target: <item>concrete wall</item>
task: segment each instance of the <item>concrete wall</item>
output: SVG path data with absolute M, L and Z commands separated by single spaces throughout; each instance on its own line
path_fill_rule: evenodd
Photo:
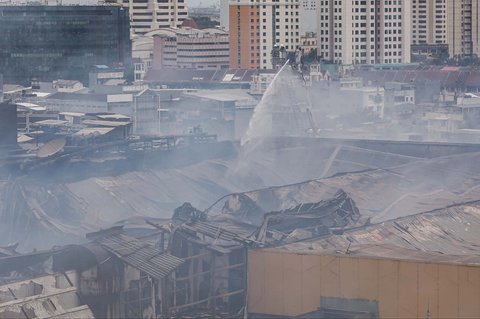
M 480 318 L 480 267 L 369 258 L 365 257 L 298 254 L 284 251 L 257 250 L 248 252 L 248 311 L 252 314 L 261 314 L 293 316 L 319 310 L 321 297 L 334 297 L 348 299 L 359 299 L 378 302 L 379 318 L 426 318 L 428 310 L 431 318 Z

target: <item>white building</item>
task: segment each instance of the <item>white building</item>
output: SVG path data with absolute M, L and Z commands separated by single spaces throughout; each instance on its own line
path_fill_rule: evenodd
M 153 36 L 154 47 L 153 48 L 153 68 L 157 69 L 166 68 L 214 69 L 225 69 L 229 67 L 229 39 L 228 32 L 222 29 L 210 28 L 200 30 L 187 27 L 179 29 L 163 29 L 148 33 L 147 36 Z
M 131 34 L 144 34 L 152 30 L 170 27 L 179 27 L 188 16 L 188 9 L 185 0 L 115 0 L 120 4 L 129 9 L 131 28 Z
M 393 63 L 410 63 L 411 28 L 411 0 L 388 0 L 383 1 L 375 0 L 362 1 L 340 0 L 332 1 L 320 0 L 318 6 L 318 55 L 326 60 L 345 65 L 360 64 Z
M 82 83 L 78 81 L 74 80 L 64 80 L 60 79 L 52 82 L 52 87 L 58 91 L 56 92 L 75 92 L 83 89 L 84 87 Z
M 318 29 L 317 22 L 317 0 L 300 0 L 300 31 L 303 35 L 308 32 L 317 32 L 317 27 Z

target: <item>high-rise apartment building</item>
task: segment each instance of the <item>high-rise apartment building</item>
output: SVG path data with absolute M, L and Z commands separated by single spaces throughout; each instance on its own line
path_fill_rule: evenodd
M 479 22 L 480 18 L 480 0 L 412 0 L 412 44 L 419 47 L 423 46 L 448 45 L 448 49 L 450 57 L 458 57 L 475 55 L 480 53 L 480 26 Z
M 411 27 L 411 0 L 337 0 L 333 1 L 319 0 L 318 5 L 318 30 L 317 34 L 318 40 L 318 55 L 322 58 L 338 64 L 348 65 L 355 64 L 398 63 L 410 63 Z
M 464 56 L 480 55 L 480 0 L 444 0 L 447 4 L 447 43 L 449 47 L 449 53 L 451 57 Z
M 416 45 L 419 44 L 445 44 L 447 41 L 447 2 L 452 2 L 454 1 L 442 0 L 412 0 L 412 44 Z
M 132 35 L 139 34 L 141 35 L 155 29 L 171 27 L 180 27 L 182 23 L 188 16 L 187 6 L 184 0 L 115 0 L 120 4 L 129 8 L 130 19 L 131 23 L 131 31 Z
M 230 68 L 258 68 L 269 69 L 273 67 L 272 62 L 271 53 L 275 45 L 282 46 L 289 52 L 294 52 L 300 44 L 300 21 L 299 12 L 300 0 L 231 0 L 229 8 L 230 59 Z

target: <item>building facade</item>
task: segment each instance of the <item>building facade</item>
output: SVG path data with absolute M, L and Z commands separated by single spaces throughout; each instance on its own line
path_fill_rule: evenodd
M 159 30 L 150 36 L 154 38 L 153 61 L 153 67 L 157 69 L 166 68 L 212 69 L 225 69 L 229 67 L 229 37 L 227 32 L 223 30 L 211 28 L 202 30 L 190 28 L 183 28 L 179 29 L 171 29 Z
M 129 37 L 129 22 L 128 11 L 119 6 L 38 6 L 0 6 L 0 30 L 2 34 L 0 38 L 0 66 L 6 82 L 28 84 L 34 79 L 45 81 L 60 79 L 78 80 L 87 83 L 89 68 L 99 64 L 114 65 L 129 65 L 131 58 L 131 43 Z
M 460 0 L 456 1 L 440 0 L 412 0 L 412 46 L 424 49 L 429 46 L 433 49 L 439 45 L 448 45 L 448 53 L 450 57 L 467 57 L 480 54 L 479 31 L 480 0 Z
M 300 44 L 300 4 L 299 0 L 283 0 L 263 2 L 259 1 L 238 0 L 230 2 L 229 11 L 230 57 L 230 68 L 255 68 L 272 69 L 271 53 L 275 45 L 284 47 L 289 52 L 294 52 Z
M 300 13 L 299 12 L 300 18 L 300 30 L 302 34 L 309 32 L 316 32 L 318 27 L 317 26 L 317 0 L 301 0 Z
M 345 0 L 331 1 L 320 0 L 318 7 L 318 54 L 322 59 L 343 65 L 389 63 L 410 63 L 411 30 L 411 0 L 381 1 L 377 0 L 361 1 L 349 1 Z
M 425 44 L 443 44 L 447 42 L 447 0 L 441 0 L 436 1 L 428 0 L 412 0 L 412 44 L 416 45 Z
M 173 27 L 180 27 L 182 23 L 188 16 L 188 9 L 185 0 L 117 0 L 118 3 L 129 9 L 131 25 L 131 35 L 139 34 L 141 35 L 155 29 Z
M 446 1 L 447 9 L 447 42 L 449 46 L 449 55 L 452 57 L 458 57 L 480 55 L 480 0 L 457 0 L 455 1 Z

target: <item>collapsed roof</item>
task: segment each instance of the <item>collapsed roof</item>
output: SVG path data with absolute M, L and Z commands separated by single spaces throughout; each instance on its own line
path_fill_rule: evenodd
M 74 273 L 64 273 L 66 274 L 51 275 L 30 279 L 0 286 L 0 318 L 7 318 L 30 319 L 40 318 L 44 319 L 51 318 L 86 318 L 84 319 L 94 318 L 92 311 L 88 306 L 81 303 L 77 294 L 77 289 L 73 286 L 72 281 L 76 281 Z
M 479 183 L 477 177 L 480 169 L 477 164 L 480 154 L 472 153 L 429 160 L 423 158 L 434 156 L 432 149 L 443 149 L 442 154 L 450 152 L 458 153 L 463 149 L 448 145 L 442 146 L 408 143 L 391 145 L 386 142 L 379 142 L 374 145 L 353 145 L 342 141 L 310 140 L 304 143 L 278 141 L 262 144 L 246 153 L 242 153 L 233 158 L 221 158 L 204 161 L 178 168 L 163 169 L 151 168 L 126 172 L 116 176 L 72 177 L 77 173 L 64 167 L 64 173 L 70 177 L 63 181 L 23 177 L 15 179 L 0 181 L 0 189 L 4 195 L 4 200 L 0 201 L 0 245 L 7 245 L 13 242 L 20 242 L 19 250 L 45 249 L 57 244 L 80 243 L 86 233 L 109 227 L 118 220 L 127 220 L 133 216 L 151 218 L 169 218 L 176 207 L 187 201 L 202 211 L 219 198 L 218 202 L 206 210 L 210 217 L 221 214 L 242 194 L 255 203 L 254 208 L 244 207 L 246 216 L 255 211 L 252 216 L 263 216 L 257 212 L 283 211 L 305 203 L 315 203 L 333 198 L 340 188 L 352 199 L 362 215 L 375 222 L 444 207 L 454 203 L 463 202 L 477 199 L 474 191 Z M 247 190 L 271 185 L 289 185 L 251 191 Z M 240 205 L 248 205 L 245 200 Z M 263 221 L 261 217 L 255 223 Z M 403 148 L 406 152 L 398 152 Z
M 326 238 L 322 238 L 284 245 L 278 249 L 296 252 L 315 253 L 336 253 L 352 255 L 381 257 L 397 259 L 422 260 L 441 262 L 469 264 L 480 264 L 480 258 L 479 247 L 480 235 L 477 230 L 480 226 L 480 201 L 469 204 L 457 205 L 433 211 L 396 219 L 357 229 L 349 230 L 342 234 L 335 234 Z

